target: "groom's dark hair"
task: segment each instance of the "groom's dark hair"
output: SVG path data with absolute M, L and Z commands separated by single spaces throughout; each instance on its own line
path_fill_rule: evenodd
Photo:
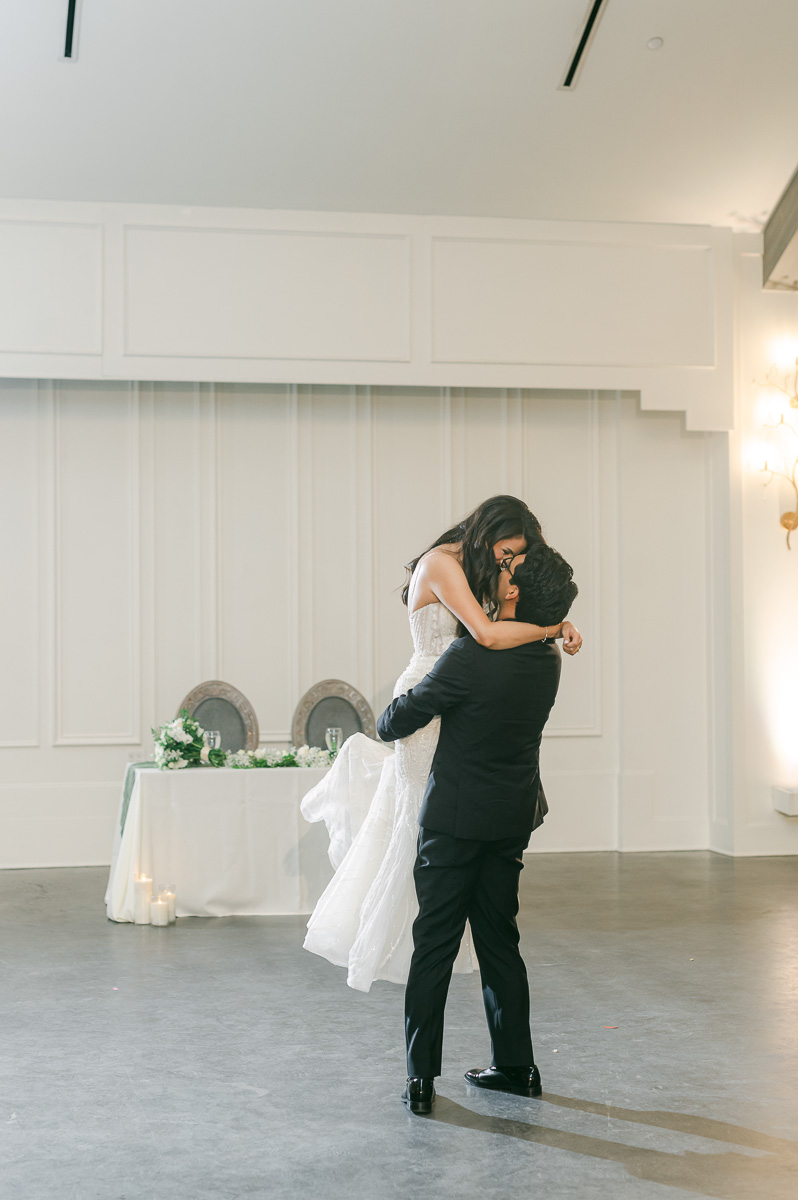
M 558 552 L 544 542 L 536 542 L 529 547 L 523 561 L 518 564 L 513 573 L 513 581 L 520 590 L 515 612 L 516 620 L 542 626 L 556 625 L 564 621 L 578 592 L 571 567 Z

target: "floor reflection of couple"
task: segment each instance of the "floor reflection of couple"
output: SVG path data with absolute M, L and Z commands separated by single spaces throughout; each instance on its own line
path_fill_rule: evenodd
M 634 1178 L 724 1200 L 784 1200 L 794 1194 L 798 1168 L 798 1146 L 796 1142 L 707 1117 L 664 1111 L 640 1111 L 546 1093 L 542 1100 L 527 1102 L 526 1114 L 531 1117 L 547 1113 L 547 1104 L 605 1118 L 612 1122 L 626 1122 L 756 1151 L 752 1154 L 734 1150 L 719 1151 L 686 1149 L 676 1152 L 626 1144 L 611 1137 L 598 1137 L 520 1120 L 478 1113 L 439 1094 L 433 1114 L 425 1119 L 478 1132 L 512 1138 L 622 1165 Z M 608 1135 L 620 1132 L 610 1128 Z

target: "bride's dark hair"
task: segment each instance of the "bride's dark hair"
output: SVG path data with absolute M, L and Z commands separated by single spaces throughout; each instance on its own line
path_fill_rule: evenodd
M 482 503 L 458 524 L 445 532 L 422 553 L 406 565 L 408 576 L 401 594 L 403 603 L 407 604 L 411 577 L 421 557 L 430 550 L 442 545 L 457 543 L 462 544 L 462 566 L 471 590 L 479 602 L 488 606 L 488 614 L 492 620 L 498 610 L 498 566 L 493 551 L 493 546 L 504 538 L 523 536 L 529 546 L 534 542 L 543 540 L 540 523 L 524 502 L 514 496 L 501 495 L 490 498 Z

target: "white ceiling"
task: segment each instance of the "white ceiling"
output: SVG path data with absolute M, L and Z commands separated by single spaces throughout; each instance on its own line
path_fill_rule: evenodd
M 0 46 L 0 197 L 304 209 L 741 225 L 770 212 L 798 162 L 798 0 L 610 0 L 574 92 L 558 90 L 590 0 L 82 0 L 77 62 L 61 61 L 67 0 L 4 0 Z M 658 52 L 645 46 L 653 35 L 665 39 Z

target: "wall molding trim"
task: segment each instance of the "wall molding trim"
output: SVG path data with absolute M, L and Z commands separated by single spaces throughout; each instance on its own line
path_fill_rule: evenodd
M 0 376 L 12 377 L 392 386 L 639 390 L 643 409 L 685 412 L 689 430 L 728 430 L 733 426 L 732 381 L 733 282 L 731 230 L 706 227 L 255 210 L 4 200 L 0 237 L 24 226 L 27 235 L 4 264 L 0 303 L 10 307 L 31 274 L 49 262 L 54 295 L 76 299 L 73 308 L 96 312 L 94 333 L 76 329 L 72 346 L 62 347 L 47 295 L 30 293 L 25 327 L 0 352 Z M 52 262 L 48 243 L 54 226 L 66 231 L 70 250 Z M 25 339 L 28 326 L 51 331 L 32 348 Z M 234 247 L 242 238 L 264 258 L 260 264 Z M 72 236 L 84 228 L 98 231 L 95 240 Z M 582 308 L 572 285 L 579 278 Z

